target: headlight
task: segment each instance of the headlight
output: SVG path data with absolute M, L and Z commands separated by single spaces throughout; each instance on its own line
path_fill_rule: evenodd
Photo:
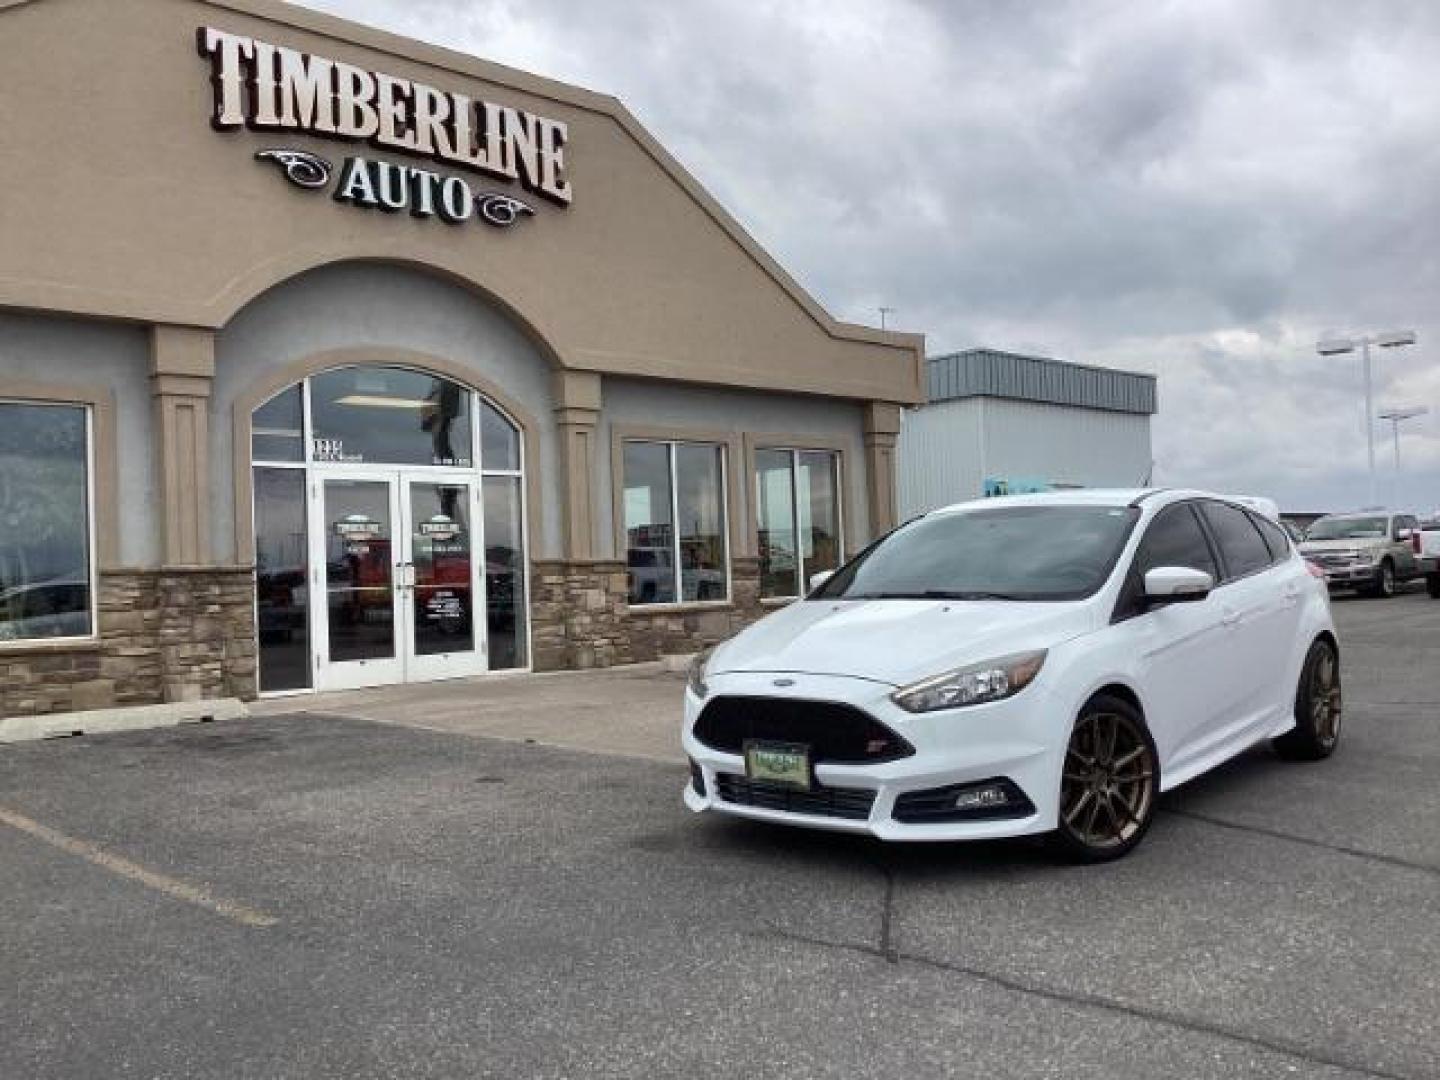
M 1047 654 L 1046 649 L 1012 655 L 950 671 L 903 687 L 890 696 L 895 704 L 912 713 L 921 713 L 1005 699 L 1018 693 L 1033 681 L 1041 669 Z
M 690 691 L 698 698 L 704 698 L 708 693 L 708 687 L 704 680 L 705 668 L 716 647 L 711 646 L 702 650 L 691 659 L 687 674 L 687 685 Z

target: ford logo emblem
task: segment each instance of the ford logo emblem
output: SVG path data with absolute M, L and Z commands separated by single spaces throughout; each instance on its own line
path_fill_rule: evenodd
M 792 686 L 795 684 L 795 680 L 787 678 L 773 680 L 773 686 L 782 688 Z

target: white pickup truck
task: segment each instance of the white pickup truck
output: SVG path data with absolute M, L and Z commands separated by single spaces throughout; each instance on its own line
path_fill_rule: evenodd
M 1440 599 L 1440 518 L 1420 524 L 1418 560 L 1421 571 L 1425 577 L 1428 595 L 1433 599 Z

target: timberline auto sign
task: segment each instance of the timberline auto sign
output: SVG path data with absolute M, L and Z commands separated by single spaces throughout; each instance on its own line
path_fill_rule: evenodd
M 571 186 L 565 172 L 566 124 L 514 108 L 439 90 L 425 84 L 203 26 L 197 32 L 198 52 L 211 61 L 213 94 L 212 127 L 219 131 L 295 132 L 335 141 L 356 142 L 450 164 L 490 178 L 512 182 L 564 208 L 572 202 Z M 428 169 L 351 155 L 341 167 L 332 197 L 357 206 L 441 219 L 456 226 L 472 219 L 503 228 L 536 211 L 528 202 L 502 192 L 477 191 L 466 179 Z M 330 188 L 335 165 L 318 154 L 294 148 L 274 147 L 258 151 L 256 159 L 276 164 L 293 184 L 311 190 Z

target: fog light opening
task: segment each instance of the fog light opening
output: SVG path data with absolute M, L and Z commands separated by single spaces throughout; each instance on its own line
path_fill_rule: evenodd
M 1037 812 L 1032 802 L 1013 780 L 1003 777 L 993 777 L 988 779 L 967 783 L 903 793 L 896 800 L 891 814 L 895 820 L 910 824 L 933 824 L 1026 818 Z
M 1011 804 L 1010 795 L 1005 786 L 997 783 L 981 787 L 963 790 L 955 797 L 954 808 L 961 811 L 986 810 L 1005 807 Z

